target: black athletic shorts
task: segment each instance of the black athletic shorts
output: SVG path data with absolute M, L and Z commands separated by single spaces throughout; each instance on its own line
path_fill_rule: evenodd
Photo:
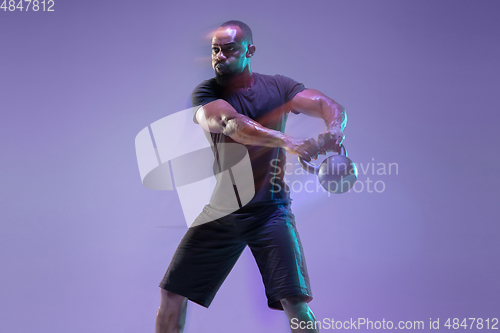
M 295 220 L 289 204 L 281 204 L 244 208 L 234 213 L 210 222 L 190 228 L 181 241 L 159 287 L 186 297 L 190 300 L 205 307 L 210 305 L 215 295 L 246 246 L 249 246 L 261 272 L 270 308 L 282 310 L 280 299 L 295 296 L 303 297 L 304 301 L 308 302 L 312 300 L 312 295 L 303 250 L 295 224 Z M 201 214 L 211 214 L 210 207 L 206 206 Z

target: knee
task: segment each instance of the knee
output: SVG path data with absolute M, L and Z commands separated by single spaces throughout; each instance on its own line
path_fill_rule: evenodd
M 185 311 L 187 304 L 187 298 L 183 296 L 177 294 L 166 290 L 165 289 L 161 289 L 160 311 L 175 312 L 181 312 Z
M 288 297 L 283 299 L 280 301 L 285 311 L 291 311 L 295 312 L 303 310 L 307 310 L 308 306 L 303 296 L 291 296 L 293 297 Z
M 155 332 L 183 332 L 186 314 L 187 299 L 183 296 L 161 289 L 161 301 L 156 318 L 155 328 Z

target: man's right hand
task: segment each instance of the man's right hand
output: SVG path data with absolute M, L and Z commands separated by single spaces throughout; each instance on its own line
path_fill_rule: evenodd
M 339 147 L 342 143 L 345 137 L 340 126 L 336 126 L 320 134 L 318 138 L 318 142 L 320 146 L 321 150 L 320 154 L 325 154 L 331 151 L 338 151 Z
M 291 154 L 301 156 L 305 161 L 309 162 L 312 159 L 316 159 L 316 158 L 320 152 L 320 147 L 318 143 L 314 138 L 306 139 L 299 139 L 288 137 L 287 136 L 284 147 L 285 151 Z

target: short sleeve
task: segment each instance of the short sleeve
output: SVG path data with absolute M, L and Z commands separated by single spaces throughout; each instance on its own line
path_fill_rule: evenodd
M 280 87 L 285 94 L 285 102 L 288 102 L 292 100 L 295 96 L 297 94 L 307 89 L 303 84 L 296 81 L 288 77 L 281 75 L 277 75 L 278 79 L 279 79 Z M 293 110 L 291 112 L 296 114 L 300 113 L 298 112 Z
M 287 102 L 293 99 L 297 93 L 304 91 L 306 88 L 303 84 L 296 81 L 288 77 L 281 75 L 277 75 L 279 82 L 280 87 L 285 94 L 286 103 Z
M 196 124 L 197 122 L 195 116 L 197 110 L 201 107 L 209 103 L 218 99 L 216 86 L 213 80 L 206 80 L 197 86 L 193 91 L 191 95 L 191 100 L 193 108 L 193 119 Z

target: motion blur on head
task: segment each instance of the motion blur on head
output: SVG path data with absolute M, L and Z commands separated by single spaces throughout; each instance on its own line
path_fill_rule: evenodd
M 215 32 L 212 39 L 212 66 L 215 72 L 218 83 L 223 85 L 227 84 L 234 78 L 240 75 L 251 75 L 250 60 L 255 52 L 255 47 L 253 44 L 252 30 L 246 24 L 240 21 L 233 20 L 223 23 Z

